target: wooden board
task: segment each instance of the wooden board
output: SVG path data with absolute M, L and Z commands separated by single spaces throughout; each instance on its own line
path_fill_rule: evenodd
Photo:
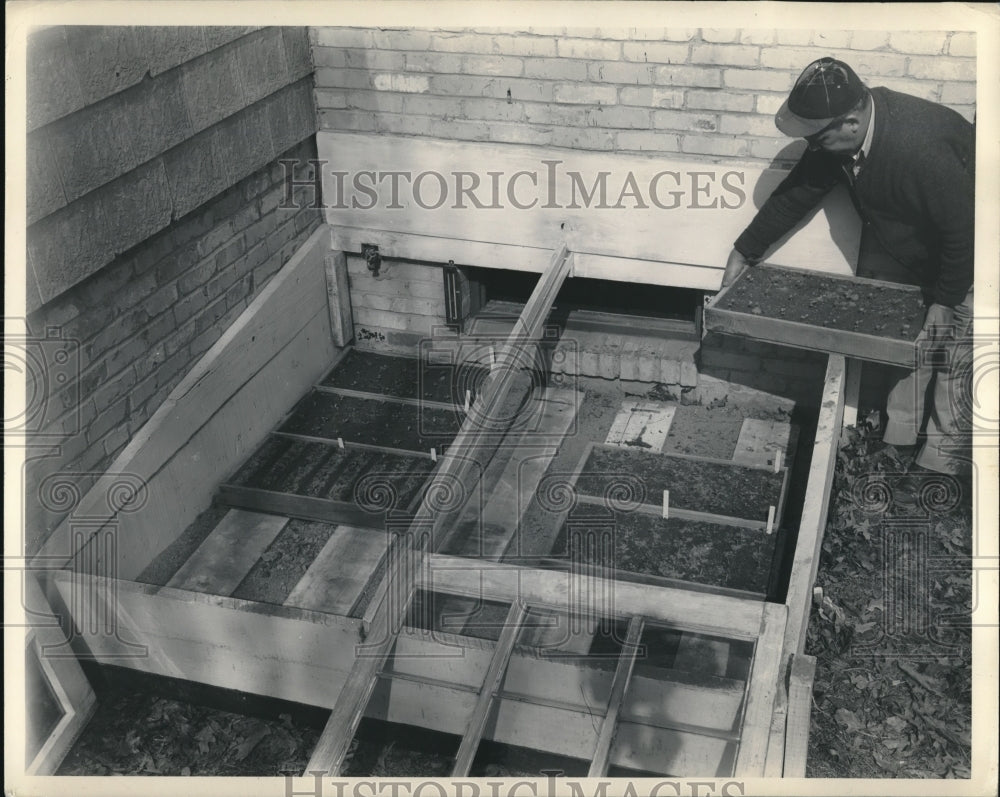
M 323 227 L 312 235 L 182 380 L 66 520 L 50 536 L 39 553 L 39 561 L 48 566 L 60 556 L 67 563 L 78 551 L 72 549 L 75 519 L 85 518 L 92 531 L 109 522 L 115 530 L 117 563 L 105 563 L 106 571 L 125 579 L 135 577 L 209 505 L 219 479 L 232 471 L 251 453 L 300 396 L 325 372 L 334 356 L 322 260 L 329 247 L 329 232 Z M 138 484 L 144 485 L 140 500 L 122 511 L 109 508 L 109 499 Z
M 619 658 L 611 688 L 607 712 L 601 724 L 596 747 L 591 759 L 588 777 L 603 777 L 607 774 L 612 743 L 615 735 L 627 688 L 631 679 L 639 647 L 639 642 L 644 622 L 639 616 L 630 619 L 625 641 Z
M 380 530 L 384 528 L 384 514 L 370 513 L 354 503 L 292 494 L 223 483 L 218 490 L 218 499 L 227 505 L 257 512 L 271 513 L 290 517 Z
M 762 467 L 773 467 L 775 452 L 781 450 L 783 458 L 782 462 L 790 467 L 797 447 L 799 428 L 787 421 L 774 421 L 748 418 L 743 421 L 732 459 L 740 464 Z
M 781 643 L 785 630 L 787 611 L 786 606 L 766 603 L 758 640 L 755 647 L 735 774 L 742 777 L 758 777 L 763 775 L 771 726 L 772 714 L 783 660 Z
M 915 342 L 851 331 L 818 326 L 802 322 L 753 314 L 748 308 L 746 312 L 729 309 L 720 309 L 719 304 L 753 271 L 749 268 L 707 304 L 704 310 L 703 323 L 705 330 L 745 337 L 761 341 L 830 354 L 838 354 L 859 359 L 913 368 L 917 363 L 919 354 Z M 864 283 L 877 284 L 906 296 L 912 296 L 914 302 L 920 302 L 921 292 L 917 287 L 855 277 L 826 274 L 822 278 L 840 280 L 847 284 Z M 809 273 L 804 270 L 785 267 L 785 271 L 798 274 Z M 768 264 L 768 268 L 776 272 L 783 271 Z M 914 337 L 920 329 L 913 329 Z
M 240 584 L 263 553 L 288 522 L 288 517 L 231 509 L 216 527 L 167 583 L 168 587 L 220 595 L 230 595 Z
M 319 554 L 284 602 L 285 606 L 293 606 L 347 616 L 360 596 L 373 572 L 386 553 L 387 538 L 384 534 L 371 530 L 341 525 L 337 527 Z
M 336 230 L 335 249 L 358 252 L 362 243 L 379 243 L 382 255 L 497 268 L 523 268 L 534 249 L 533 271 L 543 271 L 553 244 L 562 236 L 579 259 L 578 276 L 717 290 L 732 243 L 757 212 L 755 197 L 768 196 L 788 172 L 743 166 L 737 169 L 707 162 L 673 161 L 657 157 L 489 143 L 446 141 L 400 136 L 320 131 L 317 136 L 319 158 L 328 161 L 323 170 L 327 222 Z M 780 242 L 771 256 L 775 263 L 809 263 L 817 269 L 850 273 L 857 257 L 860 223 L 845 191 L 835 189 L 825 200 L 821 210 L 805 220 L 797 231 Z M 388 182 L 380 184 L 381 199 L 362 211 L 337 200 L 341 193 L 332 172 L 405 172 L 415 179 L 414 164 L 422 171 L 437 172 L 449 181 L 451 194 L 438 208 L 422 208 L 415 202 L 411 183 L 401 180 L 398 206 L 390 208 Z M 474 172 L 484 183 L 476 193 L 489 197 L 489 183 L 484 164 L 502 177 L 499 207 L 484 210 L 456 207 L 454 172 Z M 646 195 L 658 174 L 656 189 L 665 207 L 658 207 L 648 199 L 643 208 L 626 199 L 627 210 L 613 208 L 624 180 L 631 176 Z M 589 188 L 603 171 L 607 175 L 608 205 L 573 197 L 571 171 Z M 537 178 L 537 187 L 527 177 L 517 182 L 516 193 L 526 201 L 539 200 L 530 210 L 521 210 L 508 201 L 504 183 L 522 170 Z M 546 197 L 550 171 L 543 161 L 551 161 L 557 193 L 551 203 Z M 437 197 L 438 180 L 423 180 L 429 203 Z M 834 243 L 830 228 L 843 232 Z M 705 193 L 693 194 L 694 183 Z M 350 193 L 351 176 L 344 183 Z M 700 281 L 696 272 L 707 272 Z
M 662 452 L 677 406 L 661 402 L 629 399 L 623 401 L 621 409 L 616 416 L 605 440 L 605 444 L 626 447 L 630 445 L 637 445 L 646 450 Z
M 794 654 L 791 659 L 789 678 L 787 706 L 787 722 L 784 743 L 783 768 L 782 773 L 783 777 L 802 778 L 806 777 L 806 767 L 812 698 L 812 692 L 816 669 L 816 660 L 813 656 Z

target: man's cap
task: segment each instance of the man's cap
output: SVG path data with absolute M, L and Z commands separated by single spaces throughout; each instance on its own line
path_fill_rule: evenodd
M 807 137 L 819 132 L 832 122 L 855 107 L 866 93 L 866 88 L 850 66 L 830 56 L 813 62 L 804 69 L 790 92 L 789 96 L 775 115 L 775 124 L 781 132 L 792 137 Z

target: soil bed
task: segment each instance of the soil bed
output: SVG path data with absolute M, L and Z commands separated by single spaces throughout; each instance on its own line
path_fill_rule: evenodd
M 825 275 L 777 268 L 760 265 L 747 270 L 730 288 L 713 309 L 745 313 L 833 329 L 907 341 L 914 341 L 922 327 L 925 311 L 922 294 L 911 286 L 893 286 L 857 278 L 833 277 Z
M 446 777 L 450 774 L 461 739 L 456 735 L 432 731 L 424 728 L 364 718 L 360 724 L 345 759 L 341 774 L 347 777 L 373 776 L 378 777 Z
M 375 480 L 384 481 L 391 486 L 396 496 L 394 507 L 405 508 L 414 498 L 435 465 L 430 459 L 348 448 L 342 450 L 335 446 L 271 436 L 254 454 L 229 482 L 234 485 L 347 502 L 356 502 L 356 491 L 369 493 Z
M 663 489 L 669 490 L 670 505 L 675 508 L 753 520 L 766 520 L 770 506 L 778 507 L 784 475 L 763 469 L 674 457 L 628 448 L 595 447 L 584 464 L 582 473 L 577 482 L 577 491 L 585 495 L 610 497 L 608 491 L 614 492 L 614 485 L 637 485 L 640 478 L 646 494 L 640 502 L 656 505 L 661 499 Z
M 706 586 L 727 588 L 767 594 L 776 535 L 767 535 L 761 531 L 671 518 L 667 520 L 640 512 L 615 512 L 613 522 L 613 561 L 600 560 L 592 549 L 603 550 L 603 545 L 594 545 L 592 539 L 597 526 L 583 522 L 574 528 L 570 548 L 567 552 L 568 524 L 563 526 L 552 552 L 552 556 L 569 558 L 575 562 L 614 568 L 623 572 L 682 580 Z M 607 525 L 599 525 L 602 533 Z
M 488 374 L 488 369 L 472 365 L 455 366 L 424 361 L 415 358 L 380 354 L 352 349 L 323 381 L 322 385 L 403 398 L 416 398 L 464 406 L 466 389 L 476 395 Z
M 440 449 L 455 437 L 462 421 L 462 414 L 456 410 L 411 405 L 373 399 L 364 399 L 314 391 L 300 402 L 289 419 L 280 427 L 280 431 L 335 440 L 342 437 L 343 441 L 377 445 L 413 451 L 427 451 L 433 447 Z

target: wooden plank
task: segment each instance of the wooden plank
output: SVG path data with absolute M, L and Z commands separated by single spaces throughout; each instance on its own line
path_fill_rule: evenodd
M 48 566 L 60 557 L 68 564 L 77 551 L 71 550 L 72 518 L 87 517 L 89 526 L 98 520 L 115 523 L 118 559 L 115 574 L 131 579 L 180 534 L 211 501 L 219 477 L 234 470 L 262 441 L 267 433 L 328 366 L 334 354 L 325 299 L 322 259 L 329 246 L 326 228 L 315 232 L 181 381 L 69 516 L 44 543 L 37 560 Z M 122 511 L 109 507 L 109 496 L 122 494 L 122 485 L 144 485 L 142 505 Z
M 341 439 L 343 449 L 352 448 L 390 454 L 398 456 L 417 458 L 431 458 L 430 451 L 416 451 L 354 441 L 349 441 Z M 305 442 L 312 442 L 332 446 L 340 447 L 338 440 L 324 437 L 276 430 L 271 433 L 272 435 Z M 443 453 L 443 446 L 438 453 Z
M 140 671 L 322 707 L 331 707 L 355 660 L 355 648 L 361 641 L 359 620 L 294 608 L 256 603 L 233 598 L 60 571 L 51 575 L 52 583 L 63 603 L 70 608 L 80 632 L 72 640 L 75 652 L 101 663 L 115 664 Z
M 784 766 L 784 750 L 786 742 L 786 728 L 788 704 L 787 693 L 783 683 L 779 683 L 772 712 L 771 723 L 767 746 L 765 764 L 763 772 L 763 777 L 781 777 Z M 806 737 L 808 734 L 808 729 L 806 729 Z
M 662 452 L 676 409 L 676 405 L 670 405 L 662 402 L 627 399 L 622 402 L 622 406 L 615 418 L 604 444 L 625 447 L 633 444 L 655 452 Z
M 786 777 L 801 778 L 806 777 L 806 768 L 812 699 L 812 691 L 816 668 L 816 657 L 800 654 L 793 654 L 791 658 L 791 666 L 789 678 L 787 722 L 784 740 L 784 765 L 782 775 Z
M 521 624 L 526 614 L 526 606 L 516 600 L 511 606 L 507 615 L 504 626 L 495 648 L 480 692 L 462 737 L 451 774 L 452 777 L 468 777 L 474 757 L 484 733 L 500 682 L 504 675 L 516 640 L 521 631 Z
M 440 141 L 401 136 L 322 131 L 317 134 L 318 156 L 330 163 L 323 171 L 327 222 L 337 230 L 355 228 L 444 239 L 431 250 L 381 250 L 397 256 L 443 263 L 511 268 L 524 262 L 525 254 L 497 251 L 508 245 L 547 250 L 555 234 L 563 234 L 571 251 L 586 256 L 625 258 L 649 263 L 627 276 L 630 282 L 667 284 L 678 268 L 663 263 L 722 268 L 733 242 L 757 212 L 752 196 L 768 196 L 788 172 L 742 166 L 738 169 L 708 162 L 674 161 L 654 157 L 481 142 Z M 483 164 L 504 177 L 499 187 L 501 201 L 487 212 L 468 212 L 455 194 L 454 180 L 449 179 L 449 194 L 438 208 L 421 207 L 415 202 L 414 185 L 402 181 L 396 205 L 390 207 L 388 187 L 374 206 L 360 210 L 343 201 L 334 171 L 385 173 L 394 169 L 411 175 L 414 165 L 449 176 L 457 170 L 470 170 L 483 182 L 476 194 L 490 203 L 490 178 L 483 171 Z M 813 265 L 816 269 L 852 273 L 861 225 L 845 191 L 838 189 L 827 195 L 820 211 L 804 220 L 795 233 L 782 240 L 770 256 L 771 262 Z M 612 211 L 627 175 L 647 197 L 642 204 L 627 199 L 618 212 Z M 582 199 L 570 176 L 595 189 L 602 171 L 607 177 L 607 201 L 602 203 L 596 190 L 592 200 Z M 477 242 L 495 249 L 489 261 L 461 246 L 461 242 Z M 349 246 L 338 240 L 336 248 L 357 252 L 365 241 L 384 245 L 385 239 L 361 239 Z M 527 205 L 537 200 L 527 213 L 508 200 L 507 187 Z M 611 267 L 584 276 L 622 279 Z M 526 177 L 511 187 L 505 180 L 526 170 L 536 181 Z M 706 210 L 711 209 L 711 235 L 706 235 Z M 828 230 L 843 231 L 835 244 Z M 721 273 L 713 283 L 702 288 L 717 290 Z M 651 199 L 651 189 L 658 195 L 660 207 Z M 343 184 L 351 195 L 351 178 Z M 543 270 L 544 256 L 534 270 Z
M 589 612 L 611 616 L 642 615 L 649 619 L 662 621 L 680 629 L 707 631 L 732 638 L 755 639 L 758 634 L 763 609 L 761 601 L 614 580 L 608 581 L 589 575 L 519 566 L 515 564 L 433 554 L 421 579 L 421 587 L 429 590 L 508 602 L 519 599 L 529 605 L 585 614 Z M 584 604 L 585 596 L 605 596 L 605 605 Z
M 773 421 L 751 418 L 745 418 L 742 424 L 733 456 L 734 463 L 759 467 L 773 467 L 775 451 L 782 451 L 783 462 L 790 464 L 793 460 L 798 438 L 798 426 L 786 421 Z
M 285 606 L 292 606 L 343 615 L 347 615 L 363 591 L 372 573 L 386 553 L 387 537 L 383 534 L 370 530 L 341 525 L 337 527 L 319 554 L 284 602 Z
M 786 655 L 803 652 L 812 599 L 812 591 L 818 569 L 834 474 L 837 453 L 839 449 L 845 396 L 845 359 L 838 355 L 831 355 L 828 360 L 804 502 L 785 601 L 789 614 L 783 645 Z
M 596 746 L 588 772 L 588 777 L 605 777 L 608 768 L 612 742 L 616 731 L 627 688 L 631 679 L 639 647 L 639 643 L 643 627 L 642 617 L 635 616 L 630 619 L 626 637 L 615 672 L 607 712 L 602 722 Z
M 862 374 L 864 367 L 864 361 L 852 358 L 847 358 L 846 363 L 845 388 L 845 403 L 843 421 L 843 426 L 855 426 L 858 421 L 858 413 Z
M 341 251 L 331 251 L 326 254 L 324 259 L 328 305 L 332 338 L 335 345 L 342 348 L 354 339 L 354 326 L 350 292 L 350 283 L 347 266 L 346 254 Z
M 76 659 L 65 655 L 68 640 L 33 573 L 24 572 L 23 608 L 34 618 L 31 622 L 23 643 L 33 649 L 41 670 L 39 676 L 47 682 L 62 714 L 29 762 L 24 754 L 19 756 L 17 770 L 21 769 L 20 762 L 24 762 L 24 773 L 29 776 L 53 775 L 96 708 L 96 696 Z M 26 739 L 26 734 L 13 732 L 8 729 L 5 740 L 17 751 L 17 739 Z M 31 715 L 30 706 L 20 702 L 26 710 L 25 719 L 27 723 L 37 722 L 39 718 Z M 26 689 L 19 695 L 23 699 L 27 693 Z
M 733 517 L 687 509 L 681 509 L 671 505 L 669 509 L 669 517 L 679 519 L 747 529 L 764 531 L 766 527 L 766 520 L 757 520 Z M 597 506 L 607 506 L 608 500 L 603 496 L 593 496 L 581 493 L 576 493 L 577 502 Z M 658 517 L 662 516 L 662 507 L 650 504 L 636 504 L 633 511 Z
M 738 777 L 762 777 L 765 764 L 774 702 L 780 676 L 780 665 L 783 660 L 781 646 L 788 611 L 784 605 L 765 604 L 760 634 L 755 647 L 753 663 L 749 681 L 746 705 L 735 772 Z
M 227 505 L 257 512 L 263 512 L 295 518 L 380 530 L 384 529 L 384 514 L 375 514 L 366 511 L 354 503 L 313 497 L 230 484 L 221 484 L 218 489 L 218 499 Z
M 314 389 L 322 392 L 356 398 L 413 406 L 447 410 L 456 410 L 455 404 L 402 396 L 398 396 L 362 391 L 322 384 L 317 384 Z
M 263 553 L 289 521 L 288 517 L 232 509 L 172 577 L 167 585 L 174 588 L 229 596 L 240 584 Z
M 384 634 L 381 640 L 353 669 L 310 759 L 309 769 L 338 773 L 376 682 L 376 676 L 387 656 L 413 596 L 414 576 L 424 568 L 426 552 L 435 550 L 442 540 L 444 529 L 455 513 L 435 511 L 428 497 L 435 495 L 439 487 L 449 492 L 477 477 L 486 463 L 478 460 L 492 456 L 496 443 L 496 433 L 483 419 L 496 418 L 520 373 L 518 351 L 528 343 L 538 340 L 556 294 L 571 271 L 571 258 L 564 243 L 553 253 L 549 266 L 539 279 L 514 330 L 501 348 L 499 366 L 487 381 L 477 409 L 483 414 L 469 413 L 426 491 L 409 533 L 401 538 L 399 555 L 392 558 L 364 619 L 366 629 L 373 626 Z M 387 601 L 391 589 L 399 598 Z

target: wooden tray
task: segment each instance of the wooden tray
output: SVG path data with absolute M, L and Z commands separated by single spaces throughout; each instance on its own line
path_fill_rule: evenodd
M 785 267 L 758 265 L 745 270 L 733 283 L 722 290 L 706 306 L 704 312 L 704 328 L 711 331 L 748 337 L 756 340 L 894 365 L 915 367 L 918 361 L 918 349 L 915 340 L 921 329 L 924 311 L 924 302 L 921 289 L 915 286 Z M 807 295 L 818 295 L 832 284 L 841 285 L 845 291 L 855 290 L 863 292 L 874 290 L 890 295 L 898 311 L 898 317 L 879 314 L 878 319 L 886 327 L 885 334 L 823 326 L 804 321 L 778 317 L 776 303 L 785 300 L 775 295 L 768 295 L 756 306 L 736 306 L 733 296 L 749 279 L 778 286 L 793 279 Z M 904 324 L 909 325 L 905 335 L 895 334 Z M 817 289 L 810 294 L 807 287 L 814 283 Z M 859 310 L 865 310 L 862 298 Z

